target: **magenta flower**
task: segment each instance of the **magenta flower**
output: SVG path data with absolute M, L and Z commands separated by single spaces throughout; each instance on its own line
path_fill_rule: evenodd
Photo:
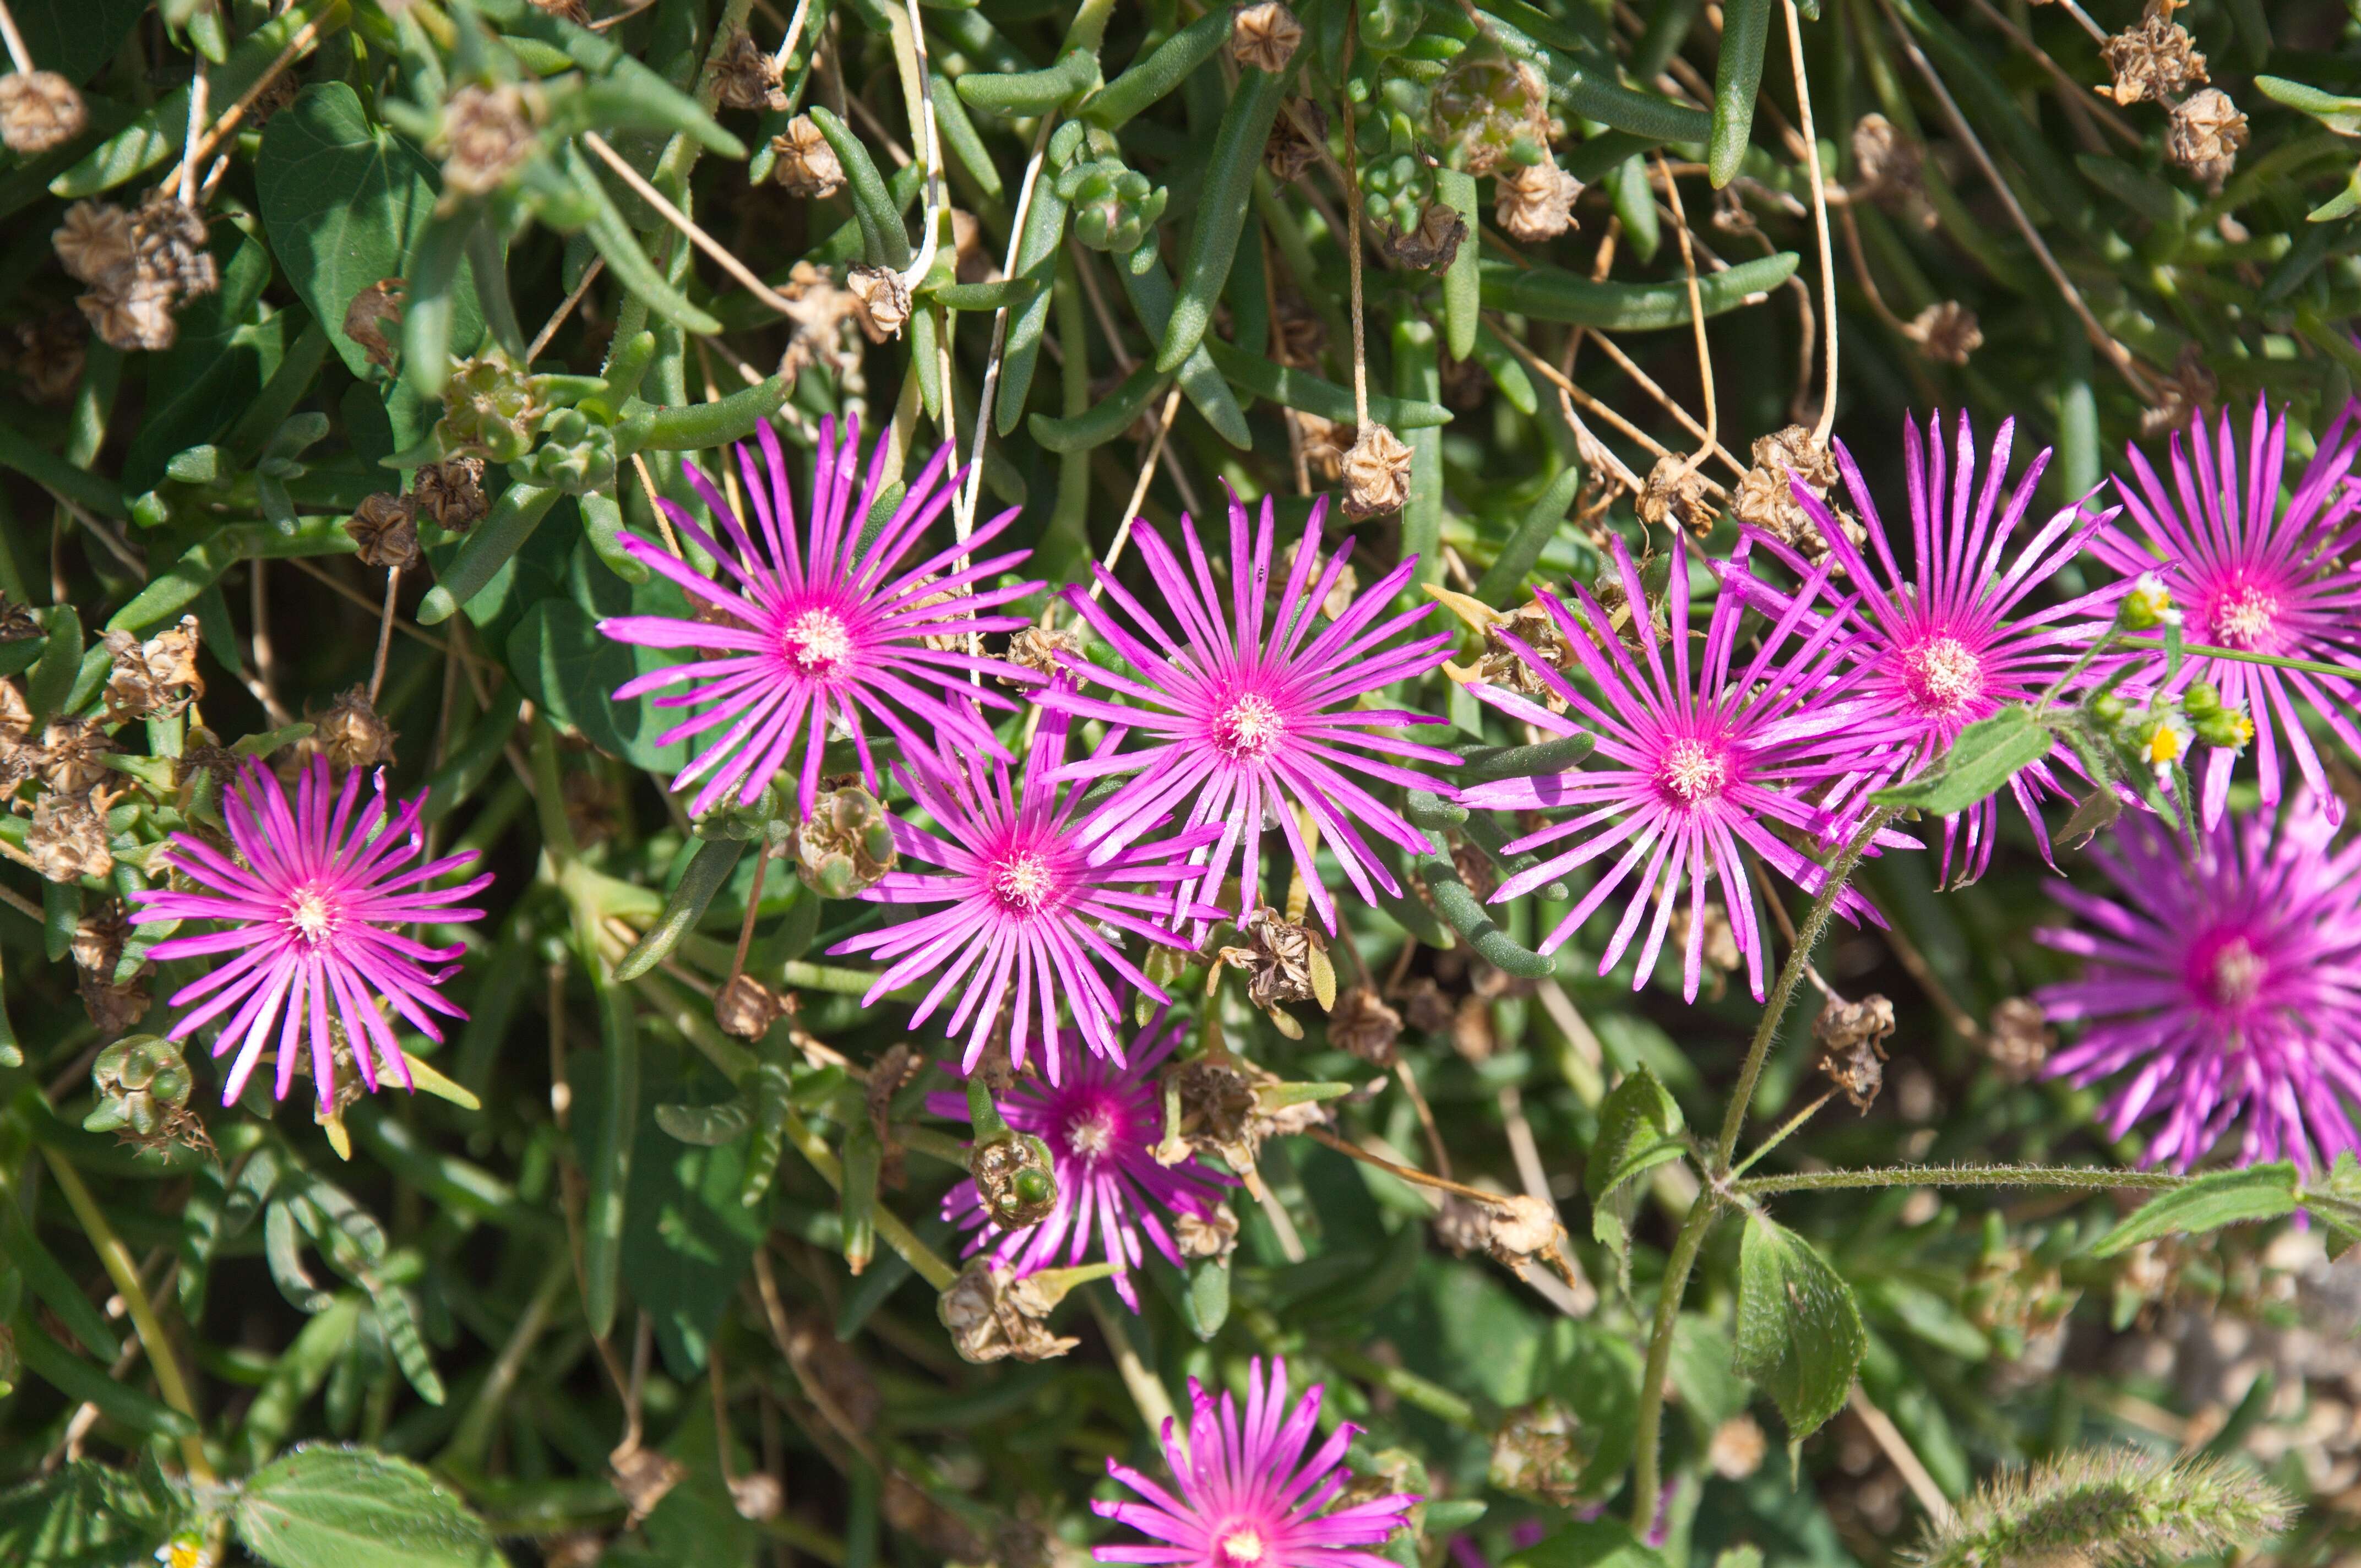
M 938 827 L 931 832 L 896 817 L 889 824 L 899 853 L 944 868 L 946 875 L 891 872 L 860 896 L 876 902 L 942 906 L 921 917 L 855 936 L 830 949 L 836 954 L 872 951 L 887 962 L 863 1003 L 931 975 L 936 979 L 911 1020 L 921 1024 L 956 990 L 960 998 L 944 1027 L 950 1036 L 971 1026 L 961 1069 L 972 1072 L 1014 983 L 1011 1059 L 1021 1067 L 1032 1039 L 1041 1039 L 1052 1075 L 1061 1070 L 1060 1003 L 1064 1002 L 1089 1050 L 1120 1060 L 1118 991 L 1103 970 L 1167 1004 L 1171 1001 L 1122 951 L 1122 933 L 1179 949 L 1189 944 L 1148 916 L 1172 906 L 1171 889 L 1196 874 L 1184 857 L 1219 831 L 1213 825 L 1107 857 L 1093 856 L 1073 817 L 1082 789 L 1059 784 L 1070 722 L 1062 712 L 1045 714 L 1026 764 L 1021 792 L 1013 786 L 1008 763 L 968 754 L 937 759 L 938 776 L 895 765 L 895 774 Z
M 1404 1525 L 1417 1495 L 1382 1496 L 1323 1513 L 1351 1475 L 1340 1460 L 1359 1429 L 1348 1422 L 1340 1424 L 1308 1459 L 1303 1452 L 1316 1430 L 1323 1389 L 1315 1384 L 1290 1411 L 1285 1362 L 1275 1358 L 1267 1370 L 1258 1357 L 1250 1364 L 1244 1420 L 1226 1390 L 1216 1403 L 1193 1376 L 1190 1381 L 1191 1411 L 1187 1449 L 1176 1442 L 1171 1420 L 1166 1420 L 1161 1443 L 1180 1496 L 1177 1497 L 1137 1471 L 1109 1459 L 1107 1473 L 1144 1500 L 1092 1501 L 1093 1512 L 1132 1527 L 1158 1544 L 1117 1544 L 1094 1548 L 1096 1562 L 1188 1565 L 1191 1568 L 1392 1568 L 1389 1560 L 1370 1551 Z
M 1835 817 L 1807 795 L 1861 774 L 1883 751 L 1911 737 L 1914 721 L 1860 694 L 1861 669 L 1846 667 L 1849 602 L 1817 611 L 1826 576 L 1815 574 L 1784 604 L 1750 660 L 1734 669 L 1740 618 L 1765 591 L 1740 571 L 1721 581 L 1700 649 L 1692 656 L 1687 544 L 1681 541 L 1671 560 L 1668 637 L 1645 614 L 1636 618 L 1647 668 L 1638 668 L 1609 614 L 1577 584 L 1576 612 L 1545 590 L 1539 595 L 1597 692 L 1595 700 L 1514 636 L 1502 636 L 1572 712 L 1565 717 L 1513 693 L 1479 683 L 1470 691 L 1513 719 L 1562 737 L 1587 729 L 1597 743 L 1588 769 L 1479 784 L 1460 792 L 1465 806 L 1517 811 L 1576 806 L 1579 814 L 1510 841 L 1510 854 L 1573 840 L 1500 884 L 1493 903 L 1519 896 L 1628 844 L 1622 854 L 1543 941 L 1541 951 L 1555 951 L 1600 906 L 1629 884 L 1627 908 L 1598 965 L 1603 976 L 1623 957 L 1653 902 L 1655 914 L 1638 958 L 1637 990 L 1652 972 L 1685 880 L 1692 896 L 1683 992 L 1693 1002 L 1700 984 L 1708 884 L 1718 876 L 1755 998 L 1763 997 L 1763 941 L 1741 846 L 1810 893 L 1824 885 L 1825 869 L 1798 852 L 1779 830 L 1843 839 L 1859 807 Z M 1628 605 L 1648 605 L 1640 576 L 1620 539 L 1613 553 Z M 1850 919 L 1876 915 L 1850 886 L 1836 905 Z M 1877 844 L 1916 848 L 1908 837 L 1884 829 Z M 1743 566 L 1748 543 L 1741 540 L 1731 565 Z
M 1068 603 L 1136 672 L 1123 675 L 1068 653 L 1065 672 L 1130 700 L 1120 704 L 1057 686 L 1037 698 L 1043 706 L 1138 730 L 1148 743 L 1071 765 L 1063 776 L 1078 780 L 1137 773 L 1090 816 L 1083 834 L 1099 858 L 1115 854 L 1185 801 L 1187 828 L 1217 822 L 1221 836 L 1205 861 L 1198 896 L 1213 905 L 1233 866 L 1243 862 L 1239 919 L 1258 901 L 1263 835 L 1275 821 L 1327 929 L 1336 931 L 1336 909 L 1313 864 L 1323 841 L 1363 899 L 1400 888 L 1362 834 L 1363 828 L 1412 853 L 1433 852 L 1433 843 L 1362 782 L 1433 788 L 1433 780 L 1383 758 L 1455 764 L 1455 754 L 1393 737 L 1392 729 L 1444 722 L 1424 714 L 1356 706 L 1365 695 L 1433 669 L 1448 656 L 1449 633 L 1396 642 L 1432 606 L 1385 617 L 1386 609 L 1415 572 L 1415 556 L 1401 563 L 1316 632 L 1318 611 L 1345 569 L 1349 541 L 1323 563 L 1318 550 L 1325 499 L 1314 505 L 1268 626 L 1265 609 L 1277 531 L 1268 497 L 1250 544 L 1246 509 L 1231 497 L 1227 595 L 1217 585 L 1193 524 L 1184 517 L 1185 565 L 1150 527 L 1138 528 L 1138 551 L 1179 633 L 1099 567 L 1098 581 L 1124 618 L 1070 587 Z
M 2063 507 L 2010 555 L 2009 548 L 2051 455 L 2042 450 L 2004 501 L 2003 488 L 2013 444 L 2014 420 L 2004 422 L 1993 444 L 1982 488 L 1975 487 L 1976 451 L 1972 428 L 1964 412 L 1953 423 L 1957 463 L 1947 477 L 1943 416 L 1936 413 L 1923 441 L 1915 417 L 1905 422 L 1905 452 L 1912 526 L 1912 569 L 1905 574 L 1861 474 L 1840 441 L 1834 451 L 1877 558 L 1872 567 L 1820 499 L 1797 485 L 1795 498 L 1816 522 L 1849 587 L 1857 593 L 1845 629 L 1845 655 L 1865 672 L 1857 694 L 1907 721 L 1905 738 L 1844 786 L 1847 796 L 1884 787 L 1949 751 L 1963 729 L 2008 705 L 2036 698 L 2107 628 L 2110 604 L 2125 591 L 2120 585 L 2039 609 L 2026 605 L 2035 589 L 2075 559 L 2086 540 L 2114 515 Z M 1948 879 L 1954 848 L 1964 848 L 1969 881 L 1988 869 L 1999 820 L 1997 796 L 1943 819 L 1941 878 Z M 2046 761 L 2015 774 L 2009 786 L 2046 858 L 2049 845 L 2037 800 L 2063 791 Z M 1803 556 L 1773 537 L 1754 532 L 1754 542 L 1801 576 L 1810 570 Z M 1768 589 L 1772 603 L 1784 606 L 1785 597 Z
M 1163 1134 L 1163 1109 L 1155 1069 L 1177 1047 L 1184 1028 L 1177 1020 L 1165 1028 L 1160 1013 L 1136 1036 L 1121 1062 L 1074 1049 L 1071 1038 L 1060 1047 L 1067 1058 L 1049 1084 L 1020 1077 L 996 1103 L 1012 1130 L 1041 1138 L 1050 1151 L 1059 1190 L 1052 1213 L 1032 1226 L 1008 1232 L 991 1220 L 973 1180 L 959 1183 L 943 1199 L 942 1215 L 972 1232 L 965 1255 L 987 1249 L 1019 1277 L 1053 1266 L 1082 1264 L 1093 1252 L 1115 1266 L 1113 1287 L 1136 1312 L 1139 1302 L 1128 1271 L 1144 1264 L 1141 1233 L 1175 1268 L 1184 1264 L 1161 1214 L 1207 1216 L 1236 1178 L 1207 1168 L 1193 1158 L 1168 1168 L 1149 1153 Z M 961 1093 L 930 1095 L 928 1108 L 939 1115 L 965 1119 L 969 1104 Z
M 2201 418 L 2191 421 L 2192 466 L 2176 433 L 2171 444 L 2172 488 L 2169 494 L 2138 449 L 2126 448 L 2136 484 L 2115 483 L 2146 543 L 2111 527 L 2092 540 L 2093 553 L 2127 576 L 2156 571 L 2182 611 L 2189 641 L 2256 652 L 2351 663 L 2361 658 L 2361 579 L 2344 559 L 2361 539 L 2360 494 L 2348 480 L 2361 448 L 2361 429 L 2348 433 L 2351 408 L 2339 415 L 2282 506 L 2279 502 L 2287 440 L 2285 414 L 2274 421 L 2258 397 L 2251 422 L 2243 484 L 2231 417 L 2225 409 L 2210 438 Z M 2178 676 L 2162 684 L 2168 693 L 2199 678 L 2215 684 L 2225 701 L 2244 705 L 2253 722 L 2261 798 L 2268 807 L 2282 798 L 2281 740 L 2293 751 L 2296 768 L 2334 823 L 2343 816 L 2302 718 L 2307 707 L 2353 752 L 2361 753 L 2354 719 L 2361 711 L 2361 689 L 2349 680 L 2201 655 L 2185 659 Z M 2210 825 L 2221 817 L 2236 752 L 2218 747 L 2210 751 L 2201 788 L 2203 819 Z
M 2143 1118 L 2162 1117 L 2143 1160 L 2188 1169 L 2244 1115 L 2236 1164 L 2291 1158 L 2307 1172 L 2328 1165 L 2338 1151 L 2361 1148 L 2344 1100 L 2361 1096 L 2361 841 L 2331 850 L 2332 827 L 2315 796 L 2301 794 L 2275 832 L 2270 812 L 2230 817 L 2202 833 L 2194 863 L 2171 831 L 2146 815 L 2130 815 L 2088 854 L 2117 889 L 2116 900 L 2054 883 L 2050 893 L 2082 926 L 2037 931 L 2044 944 L 2085 959 L 2081 978 L 2035 992 L 2052 1019 L 2087 1025 L 2076 1045 L 2052 1058 L 2047 1070 L 2082 1086 L 2126 1070 L 2133 1075 L 2100 1110 L 2110 1136 L 2120 1138 Z
M 171 937 L 148 949 L 154 960 L 238 955 L 172 995 L 171 1004 L 198 1003 L 172 1026 L 170 1037 L 182 1040 L 234 1007 L 212 1050 L 215 1058 L 236 1052 L 224 1089 L 225 1106 L 239 1098 L 277 1025 L 275 1099 L 284 1100 L 291 1085 L 298 1037 L 308 1039 L 319 1103 L 330 1105 L 335 1089 L 332 1022 L 341 1025 L 367 1089 L 376 1091 L 381 1069 L 406 1089 L 413 1087 L 409 1065 L 376 1001 L 380 995 L 412 1025 L 437 1043 L 445 1037 L 432 1014 L 465 1020 L 467 1014 L 439 993 L 464 946 L 429 947 L 394 929 L 418 921 L 445 924 L 481 918 L 482 910 L 454 906 L 490 884 L 490 875 L 440 888 L 429 884 L 472 863 L 471 852 L 404 870 L 423 854 L 421 795 L 390 816 L 380 771 L 373 796 L 356 817 L 361 773 L 349 771 L 335 798 L 327 760 L 317 756 L 300 780 L 293 811 L 277 776 L 251 760 L 221 803 L 236 860 L 189 834 L 176 834 L 156 861 L 211 891 L 151 888 L 133 892 L 144 926 L 194 918 L 219 922 L 216 933 Z
M 830 732 L 849 733 L 870 788 L 880 785 L 865 721 L 881 726 L 909 757 L 929 758 L 939 746 L 1005 759 L 1008 751 L 965 698 L 1008 709 L 1015 704 L 969 677 L 979 673 L 1023 684 L 1040 678 L 1005 662 L 928 642 L 1024 627 L 1024 617 L 983 614 L 1027 595 L 1042 585 L 983 586 L 1027 557 L 1027 550 L 967 561 L 1014 521 L 1016 508 L 913 566 L 902 565 L 952 499 L 958 476 L 946 474 L 950 448 L 939 449 L 873 538 L 862 543 L 863 526 L 884 483 L 887 441 L 875 443 L 862 489 L 853 497 L 859 422 L 849 421 L 840 444 L 832 419 L 822 420 L 818 466 L 805 525 L 797 527 L 785 458 L 769 425 L 759 430 L 765 459 L 759 468 L 741 443 L 737 458 L 763 539 L 757 543 L 712 485 L 693 465 L 684 470 L 730 541 L 726 549 L 675 503 L 658 499 L 670 521 L 722 566 L 721 580 L 705 578 L 667 550 L 626 532 L 623 548 L 685 590 L 699 619 L 630 616 L 603 620 L 600 631 L 622 643 L 705 652 L 706 655 L 629 680 L 613 694 L 620 701 L 689 681 L 691 689 L 657 699 L 659 706 L 701 709 L 656 739 L 661 746 L 730 726 L 672 780 L 675 791 L 708 778 L 688 809 L 701 816 L 736 787 L 740 804 L 752 804 L 782 771 L 797 768 L 799 811 L 810 814 Z

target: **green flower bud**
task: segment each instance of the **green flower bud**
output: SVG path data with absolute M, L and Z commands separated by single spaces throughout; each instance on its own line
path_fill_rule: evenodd
M 2148 630 L 2169 624 L 2180 624 L 2180 613 L 2173 605 L 2169 592 L 2161 579 L 2154 572 L 2142 575 L 2119 604 L 2118 623 L 2123 629 L 2134 631 Z
M 514 463 L 531 450 L 544 408 L 531 378 L 497 347 L 456 364 L 445 388 L 445 413 L 434 428 L 435 441 L 445 457 L 473 454 L 497 463 Z
M 578 495 L 611 486 L 618 469 L 618 454 L 612 427 L 593 420 L 580 409 L 569 408 L 552 412 L 541 422 L 542 443 L 520 468 L 527 481 Z

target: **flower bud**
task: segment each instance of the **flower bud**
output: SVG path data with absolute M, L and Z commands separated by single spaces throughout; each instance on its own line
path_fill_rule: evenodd
M 2202 680 L 2191 683 L 2183 692 L 2181 702 L 2183 710 L 2192 720 L 2200 719 L 2219 710 L 2222 706 L 2219 689 L 2213 683 Z
M 571 407 L 554 411 L 540 422 L 542 442 L 522 466 L 522 475 L 531 482 L 578 496 L 612 485 L 618 467 L 618 454 L 612 428 Z
M 2241 707 L 2220 705 L 2213 711 L 2196 718 L 2193 727 L 2196 737 L 2211 746 L 2235 751 L 2242 750 L 2254 737 L 2255 728 L 2251 718 Z
M 1059 1193 L 1052 1157 L 1045 1142 L 1034 1135 L 1012 1133 L 975 1146 L 970 1153 L 969 1168 L 987 1215 L 1004 1230 L 1020 1230 L 1039 1223 L 1057 1208 Z
M 827 899 L 846 899 L 873 885 L 895 868 L 898 858 L 885 814 L 874 796 L 856 784 L 817 795 L 811 816 L 796 826 L 791 850 L 797 874 L 806 885 Z
M 2134 631 L 2150 630 L 2168 624 L 2180 624 L 2180 612 L 2173 605 L 2169 593 L 2157 573 L 2142 574 L 2119 604 L 2117 621 L 2120 628 Z
M 495 348 L 454 365 L 444 392 L 445 413 L 434 428 L 435 443 L 445 455 L 476 455 L 496 463 L 513 463 L 531 451 L 544 409 L 531 378 L 500 349 Z

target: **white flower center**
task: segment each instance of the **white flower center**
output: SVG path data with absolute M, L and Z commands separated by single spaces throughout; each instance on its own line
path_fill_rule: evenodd
M 1954 637 L 1934 636 L 1910 649 L 1904 656 L 1904 682 L 1912 697 L 1924 709 L 1947 716 L 1983 695 L 1984 682 L 1982 665 L 1975 653 Z
M 2241 1007 L 2254 1001 L 2260 992 L 2268 965 L 2244 938 L 2233 938 L 2214 952 L 2202 982 L 2212 1000 L 2224 1007 Z
M 824 677 L 834 673 L 853 651 L 850 630 L 839 615 L 821 608 L 804 611 L 786 626 L 781 634 L 782 649 L 788 660 L 806 674 Z
M 1275 750 L 1287 733 L 1286 719 L 1276 706 L 1261 695 L 1249 693 L 1237 696 L 1214 719 L 1211 730 L 1214 746 L 1225 756 L 1235 761 L 1261 762 Z
M 1219 1539 L 1218 1547 L 1223 1563 L 1228 1568 L 1254 1568 L 1265 1562 L 1266 1545 L 1259 1532 L 1250 1525 L 1237 1525 L 1224 1531 Z
M 1115 1128 L 1114 1114 L 1104 1105 L 1093 1105 L 1080 1112 L 1067 1124 L 1064 1134 L 1070 1151 L 1087 1162 L 1105 1154 L 1113 1147 Z
M 2243 649 L 2254 648 L 2273 631 L 2281 607 L 2277 596 L 2258 586 L 2242 582 L 2222 596 L 2213 606 L 2213 617 L 2215 638 L 2224 644 Z
M 316 888 L 306 886 L 289 900 L 285 918 L 293 930 L 309 945 L 317 948 L 333 935 L 338 922 L 337 913 L 328 898 Z
M 1055 889 L 1055 878 L 1044 857 L 1031 850 L 1019 850 L 1010 855 L 992 868 L 987 880 L 992 892 L 1005 910 L 1028 916 L 1039 913 L 1050 900 Z
M 1657 771 L 1657 781 L 1662 788 L 1685 806 L 1695 806 L 1719 795 L 1728 782 L 1728 763 L 1719 751 L 1691 738 L 1673 741 L 1663 753 Z

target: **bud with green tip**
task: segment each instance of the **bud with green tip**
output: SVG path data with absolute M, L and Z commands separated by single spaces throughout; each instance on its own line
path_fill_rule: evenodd
M 2117 624 L 2125 630 L 2135 631 L 2151 630 L 2163 626 L 2180 624 L 2180 613 L 2173 605 L 2169 593 L 2159 576 L 2153 573 L 2142 575 L 2119 603 Z
M 521 476 L 529 482 L 578 495 L 605 488 L 613 483 L 620 464 L 613 428 L 588 417 L 581 409 L 568 408 L 554 411 L 540 422 L 541 444 L 521 466 Z
M 1060 173 L 1054 184 L 1058 196 L 1069 205 L 1074 236 L 1088 247 L 1119 255 L 1129 255 L 1148 240 L 1168 203 L 1169 192 L 1113 156 L 1076 163 Z
M 796 872 L 806 885 L 828 899 L 846 899 L 873 885 L 895 868 L 898 859 L 886 814 L 874 796 L 855 784 L 819 794 L 810 817 L 796 826 L 793 852 Z
M 532 378 L 499 348 L 489 349 L 482 355 L 456 363 L 444 390 L 445 413 L 434 428 L 434 440 L 444 457 L 473 454 L 497 463 L 514 463 L 532 449 L 544 408 Z
M 1059 1192 L 1052 1156 L 1046 1143 L 1037 1135 L 1009 1132 L 976 1145 L 970 1153 L 969 1168 L 986 1213 L 1004 1230 L 1020 1230 L 1039 1223 L 1056 1209 Z
M 93 1067 L 93 1079 L 98 1104 L 82 1124 L 87 1131 L 121 1131 L 136 1140 L 154 1140 L 168 1135 L 174 1123 L 185 1116 L 193 1081 L 178 1043 L 155 1036 L 127 1036 L 102 1050 Z
M 1538 162 L 1548 142 L 1547 90 L 1540 72 L 1530 64 L 1512 60 L 1496 48 L 1469 48 L 1434 88 L 1429 104 L 1429 129 L 1446 163 L 1467 173 L 1482 175 L 1506 165 L 1523 167 Z

